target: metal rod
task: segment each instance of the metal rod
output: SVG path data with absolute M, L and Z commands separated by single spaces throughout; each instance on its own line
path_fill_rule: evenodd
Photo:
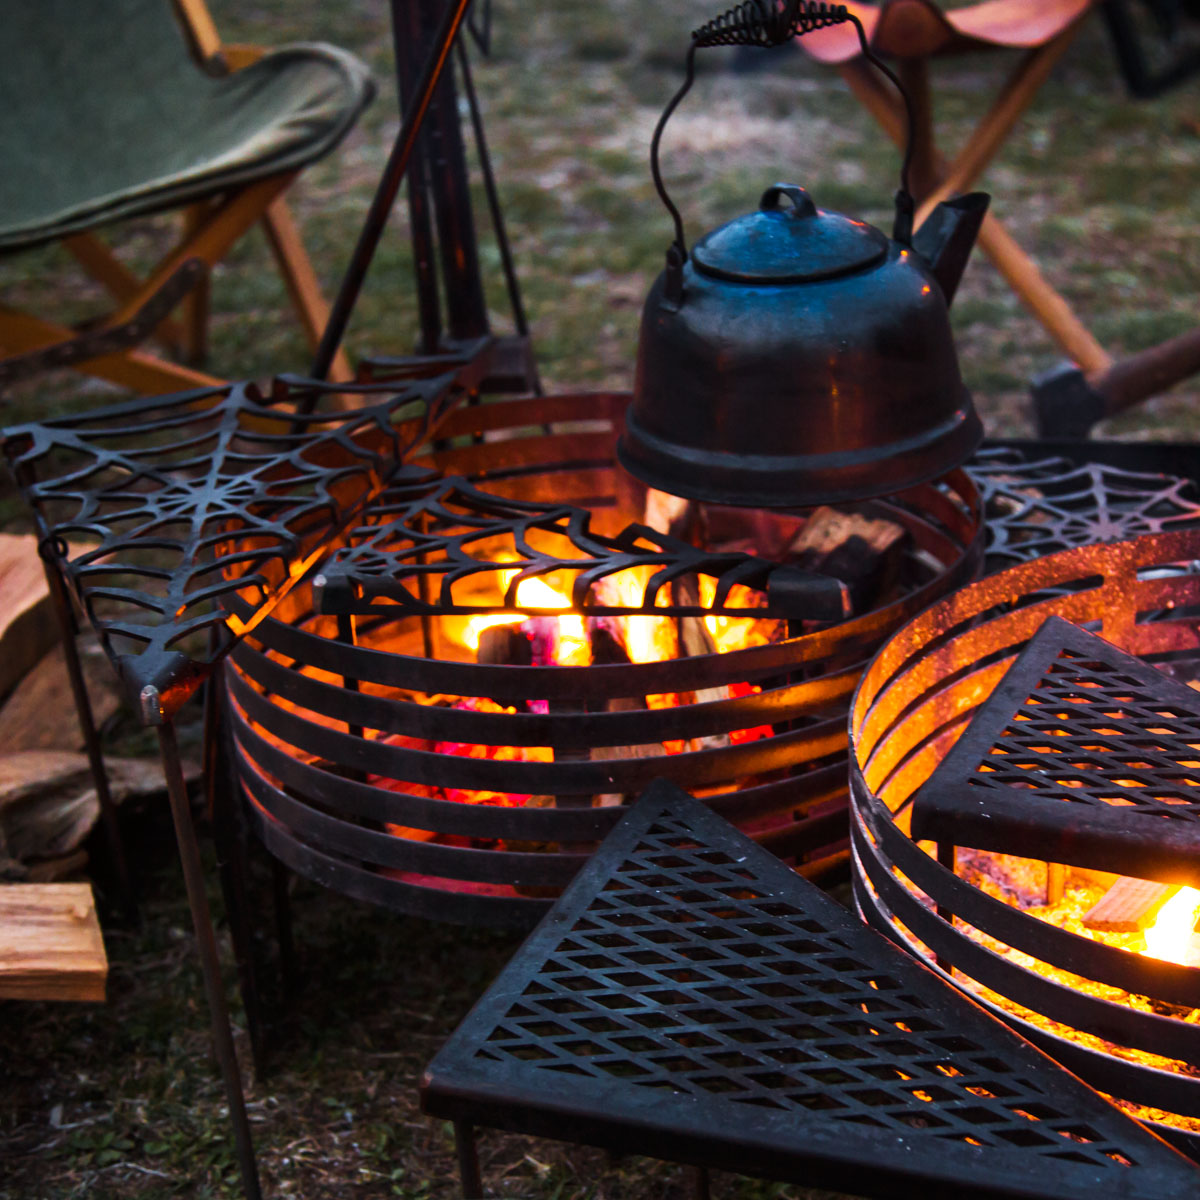
M 447 6 L 420 78 L 413 92 L 413 101 L 403 121 L 333 306 L 310 373 L 314 378 L 325 379 L 344 336 L 347 325 L 416 145 L 417 138 L 436 89 L 448 61 L 453 42 L 472 0 L 453 0 Z
M 431 221 L 428 191 L 426 138 L 421 136 L 410 163 L 407 178 L 410 235 L 416 280 L 421 334 L 418 352 L 428 355 L 437 353 L 442 333 L 440 296 L 435 265 L 435 246 Z M 420 53 L 421 37 L 420 11 L 414 0 L 392 0 L 391 10 L 394 52 L 401 120 L 410 102 Z
M 272 856 L 272 875 L 273 903 L 282 982 L 285 1000 L 290 1000 L 298 988 L 299 977 L 293 932 L 289 886 L 290 873 L 279 859 Z
M 452 340 L 466 341 L 488 336 L 490 329 L 482 283 L 454 71 L 448 67 L 439 81 L 425 121 L 424 136 L 429 155 L 431 191 L 438 238 L 448 334 Z M 444 0 L 416 0 L 424 15 L 436 13 Z
M 937 860 L 939 864 L 953 873 L 956 873 L 956 846 L 951 843 L 939 841 L 937 845 Z M 954 911 L 947 906 L 939 904 L 936 908 L 937 916 L 953 927 L 954 923 Z M 935 961 L 940 968 L 952 976 L 954 972 L 953 962 L 940 955 L 935 955 Z
M 261 1189 L 229 1016 L 224 996 L 216 941 L 204 883 L 203 871 L 173 724 L 169 722 L 158 728 L 160 751 L 189 903 L 196 935 L 216 1054 L 224 1085 L 236 1146 L 244 1193 L 248 1200 L 261 1200 Z
M 466 48 L 460 40 L 456 47 L 475 140 L 480 162 L 486 198 L 500 256 L 516 332 L 522 336 L 528 336 L 529 329 L 507 231 L 499 198 L 493 169 Z M 536 394 L 541 394 L 538 381 Z
M 229 723 L 223 719 L 224 681 L 224 664 L 219 664 L 206 682 L 205 765 L 209 807 L 223 895 L 251 1048 L 256 1080 L 263 1081 L 267 1068 L 267 1042 L 255 945 L 253 910 L 249 897 L 245 828 L 241 818 L 240 779 L 236 767 L 236 752 Z
M 463 1200 L 482 1200 L 483 1192 L 475 1141 L 474 1128 L 469 1122 L 455 1121 L 454 1126 L 456 1148 Z
M 123 906 L 131 918 L 137 917 L 138 907 L 122 839 L 116 807 L 113 802 L 99 738 L 78 652 L 76 625 L 70 599 L 57 564 L 48 560 L 47 553 L 42 553 L 44 572 L 60 628 L 65 662 L 81 734 L 105 829 L 106 840 Z

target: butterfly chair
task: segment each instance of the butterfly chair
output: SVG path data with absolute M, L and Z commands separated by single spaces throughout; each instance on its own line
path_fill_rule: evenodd
M 968 190 L 1003 145 L 1010 132 L 1077 33 L 1094 0 L 989 0 L 944 12 L 930 0 L 887 0 L 881 5 L 847 4 L 862 22 L 873 52 L 896 61 L 898 74 L 913 98 L 915 110 L 914 151 L 911 179 L 918 205 L 917 226 L 941 200 Z M 957 156 L 948 161 L 937 148 L 928 66 L 933 57 L 980 50 L 1012 50 L 1022 56 Z M 1013 290 L 1067 355 L 1086 371 L 1100 371 L 1110 366 L 1111 358 L 994 215 L 988 213 L 978 240 Z M 866 108 L 892 137 L 902 143 L 906 135 L 903 109 L 894 93 L 863 60 L 855 28 L 845 24 L 807 34 L 798 44 L 815 59 L 838 68 Z
M 366 67 L 346 51 L 322 44 L 297 44 L 266 52 L 251 47 L 222 46 L 202 0 L 41 0 L 36 4 L 12 1 L 3 5 L 8 52 L 0 73 L 0 256 L 60 242 L 114 299 L 113 310 L 78 329 L 0 303 L 0 387 L 52 367 L 70 367 L 146 394 L 219 383 L 202 371 L 137 348 L 152 335 L 193 363 L 204 358 L 208 273 L 250 227 L 260 220 L 308 339 L 316 346 L 328 313 L 283 194 L 301 169 L 329 152 L 345 135 L 373 93 Z M 143 280 L 121 263 L 95 231 L 119 221 L 169 211 L 182 213 L 182 236 Z M 335 377 L 350 377 L 343 359 Z M 170 316 L 183 303 L 181 320 Z

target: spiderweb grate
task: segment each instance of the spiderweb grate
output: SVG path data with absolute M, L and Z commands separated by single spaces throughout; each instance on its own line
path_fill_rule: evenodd
M 452 401 L 454 375 L 437 378 L 338 386 L 280 378 L 268 398 L 251 383 L 147 399 L 5 429 L 0 444 L 35 515 L 44 555 L 57 560 L 137 705 L 146 686 L 160 693 L 167 713 L 189 696 L 221 653 L 283 597 L 321 548 L 385 485 L 400 462 L 428 433 Z M 236 593 L 252 604 L 250 623 L 227 615 L 220 601 Z M 347 411 L 328 409 L 329 397 L 344 390 L 359 393 L 363 406 Z M 309 401 L 325 401 L 326 407 L 303 412 Z
M 748 1144 L 769 1137 L 803 1161 L 846 1157 L 887 1175 L 896 1164 L 897 1143 L 922 1158 L 917 1174 L 944 1180 L 988 1152 L 994 1194 L 1005 1194 L 1004 1172 L 1047 1172 L 1059 1194 L 1072 1194 L 1073 1172 L 1125 1181 L 1161 1147 L 1108 1105 L 691 798 L 660 781 L 617 828 L 434 1062 L 426 1078 L 425 1103 L 437 1115 L 463 1117 L 462 1099 L 477 1085 L 492 1107 L 473 1119 L 519 1129 L 522 1109 L 541 1113 L 533 1127 L 554 1134 L 545 1115 L 557 1109 L 566 1129 L 579 1121 L 590 1100 L 601 1099 L 603 1119 L 629 1137 L 639 1121 L 671 1123 L 681 1151 L 690 1135 Z
M 982 493 L 986 535 L 985 560 L 988 573 L 1072 547 L 1120 541 L 1143 534 L 1194 527 L 1200 523 L 1200 508 L 1194 483 L 1189 479 L 1123 470 L 1092 462 L 1077 467 L 1059 456 L 1030 461 L 1020 452 L 1007 447 L 981 449 L 966 468 Z
M 913 836 L 1173 882 L 1200 881 L 1200 695 L 1153 667 L 1059 617 L 1051 617 L 1025 647 L 959 740 L 913 799 Z

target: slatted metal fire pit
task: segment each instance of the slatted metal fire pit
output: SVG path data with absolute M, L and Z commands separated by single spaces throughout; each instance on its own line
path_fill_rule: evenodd
M 845 711 L 854 683 L 875 646 L 904 620 L 971 577 L 981 552 L 977 492 L 965 473 L 863 507 L 905 529 L 909 540 L 901 584 L 887 603 L 840 623 L 828 621 L 828 584 L 756 553 L 701 548 L 645 526 L 646 492 L 615 464 L 614 445 L 626 396 L 595 395 L 515 401 L 459 410 L 439 426 L 439 438 L 323 565 L 232 652 L 227 681 L 239 769 L 253 825 L 272 853 L 299 872 L 362 899 L 443 919 L 528 925 L 541 914 L 619 817 L 619 805 L 658 775 L 672 778 L 780 855 L 820 870 L 845 846 Z M 643 662 L 614 647 L 610 622 L 677 624 L 706 617 L 759 628 L 742 648 Z M 538 661 L 529 650 L 566 607 L 593 633 L 590 665 Z M 468 620 L 533 618 L 515 647 L 526 656 L 479 660 L 464 633 Z M 524 581 L 564 577 L 559 601 L 522 600 Z M 637 586 L 613 591 L 618 576 Z
M 1194 529 L 1068 550 L 997 573 L 936 604 L 887 643 L 862 678 L 851 715 L 853 864 L 856 900 L 865 918 L 966 987 L 1057 1060 L 1146 1119 L 1169 1122 L 1176 1138 L 1200 1131 L 1200 969 L 1140 952 L 1141 933 L 1104 937 L 1086 924 L 1089 907 L 1118 879 L 1070 863 L 1179 884 L 1195 872 L 1178 848 L 1194 826 L 1197 693 L 1184 685 L 1200 676 L 1200 536 Z M 921 789 L 977 720 L 982 775 Z M 1044 625 L 1050 616 L 1074 623 L 1175 677 L 1159 677 L 1145 666 L 1123 669 L 1116 651 L 1062 625 Z M 918 793 L 924 832 L 944 839 L 941 847 L 910 837 Z M 1018 673 L 1006 677 L 1017 656 L 1044 627 Z M 1022 813 L 1029 819 L 1029 836 L 1019 835 Z M 984 850 L 953 850 L 955 840 Z

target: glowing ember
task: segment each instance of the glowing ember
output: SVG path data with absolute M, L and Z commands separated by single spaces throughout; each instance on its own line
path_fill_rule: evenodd
M 1161 909 L 1154 924 L 1145 930 L 1145 955 L 1187 966 L 1200 965 L 1200 953 L 1191 941 L 1200 905 L 1200 891 L 1189 887 L 1182 887 Z

